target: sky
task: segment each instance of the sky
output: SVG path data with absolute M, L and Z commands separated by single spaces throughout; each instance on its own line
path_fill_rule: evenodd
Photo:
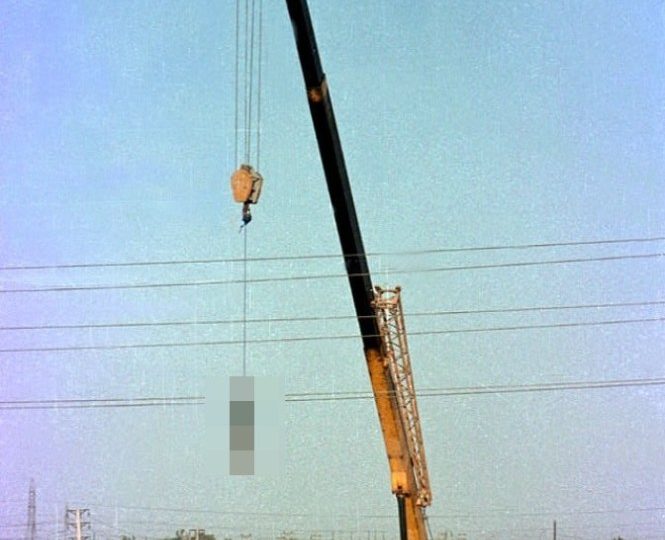
M 348 1 L 310 1 L 310 10 L 328 82 L 374 284 L 401 287 L 417 390 L 663 378 L 663 338 L 665 185 L 665 6 L 662 1 Z M 2 1 L 0 8 L 0 401 L 196 396 L 242 372 L 243 330 L 240 324 L 23 330 L 6 327 L 236 319 L 243 317 L 244 265 L 236 263 L 11 270 L 7 267 L 243 258 L 239 207 L 230 196 L 229 177 L 240 164 L 236 149 L 236 62 L 235 3 L 218 1 Z M 156 539 L 193 526 L 234 538 L 247 533 L 267 538 L 286 530 L 329 538 L 397 538 L 397 520 L 377 414 L 371 400 L 283 402 L 284 459 L 278 474 L 230 477 L 223 457 L 210 458 L 205 415 L 198 406 L 0 411 L 0 538 L 16 538 L 25 523 L 29 480 L 36 480 L 39 538 L 60 538 L 65 505 L 89 508 L 98 538 L 127 533 Z M 429 516 L 433 532 L 476 538 L 550 539 L 553 519 L 561 538 L 653 538 L 665 529 L 665 400 L 663 385 L 539 392 L 420 397 L 419 405 L 433 494 Z M 246 234 L 248 257 L 272 259 L 246 263 L 249 319 L 319 317 L 323 319 L 247 324 L 247 374 L 277 378 L 287 394 L 371 391 L 341 256 L 340 251 L 286 6 L 265 1 L 262 22 L 260 156 L 254 158 L 266 184 Z M 16 289 L 207 281 L 231 282 L 214 285 L 11 293 Z M 649 302 L 645 305 L 444 315 L 440 312 Z M 111 345 L 232 341 L 226 345 L 102 349 Z M 449 248 L 542 245 L 550 246 L 452 252 Z M 6 350 L 85 347 L 89 350 L 13 352 Z M 645 241 L 551 246 L 555 244 L 626 239 Z M 594 261 L 514 266 L 518 262 L 580 260 Z M 450 332 L 528 326 L 510 330 Z

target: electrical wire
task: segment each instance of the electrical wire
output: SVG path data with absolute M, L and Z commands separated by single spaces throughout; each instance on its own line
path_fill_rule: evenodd
M 96 527 L 100 526 L 103 528 L 111 530 L 116 533 L 120 533 L 122 537 L 123 536 L 127 538 L 160 538 L 158 537 L 148 537 L 142 534 L 137 536 L 134 532 L 131 532 L 127 529 L 119 527 L 116 525 L 108 523 L 104 520 L 100 520 L 98 516 L 95 516 L 94 523 Z M 166 540 L 162 538 L 161 540 Z
M 321 515 L 317 513 L 301 513 L 287 512 L 265 511 L 244 511 L 239 509 L 227 510 L 217 510 L 186 507 L 165 507 L 143 506 L 112 505 L 102 503 L 98 504 L 92 501 L 74 501 L 78 504 L 92 508 L 105 508 L 132 511 L 147 512 L 160 512 L 192 514 L 228 516 L 245 516 L 302 518 L 317 517 Z M 356 517 L 356 514 L 343 514 L 344 518 L 349 516 Z
M 521 244 L 512 244 L 484 246 L 476 246 L 453 248 L 442 248 L 380 252 L 371 252 L 364 255 L 368 257 L 405 256 L 452 253 L 537 249 L 564 247 L 614 245 L 619 244 L 649 243 L 665 241 L 665 237 L 643 237 L 641 238 L 593 240 Z M 59 269 L 103 268 L 126 267 L 212 264 L 243 263 L 244 259 L 232 258 L 210 258 L 203 259 L 158 260 L 146 261 L 112 262 L 51 264 L 35 265 L 12 265 L 0 266 L 0 271 L 46 270 Z M 260 262 L 306 260 L 321 260 L 354 257 L 360 254 L 338 253 L 336 254 L 324 254 L 256 257 L 248 259 L 249 262 Z
M 494 395 L 573 390 L 582 390 L 655 386 L 665 386 L 665 377 L 653 378 L 593 381 L 577 381 L 544 383 L 437 388 L 425 388 L 416 392 L 416 398 L 464 396 L 489 394 Z M 0 410 L 60 409 L 73 408 L 120 408 L 134 406 L 206 405 L 206 398 L 202 396 L 182 396 L 177 397 L 112 398 L 72 399 L 8 400 L 0 401 Z M 374 393 L 367 391 L 336 391 L 334 392 L 309 392 L 285 394 L 285 402 L 296 402 L 366 400 L 374 399 Z M 395 391 L 382 393 L 382 395 L 394 395 Z
M 182 342 L 148 343 L 107 345 L 12 348 L 0 349 L 0 353 L 72 352 L 77 351 L 139 349 L 185 347 L 204 346 L 216 346 L 239 345 L 245 343 L 259 344 L 305 342 L 313 341 L 336 340 L 358 339 L 359 335 L 338 335 L 306 336 L 245 340 L 221 340 Z M 654 317 L 650 318 L 644 318 L 598 321 L 591 321 L 534 325 L 521 325 L 498 327 L 455 329 L 447 330 L 417 331 L 409 332 L 409 336 L 426 336 L 456 334 L 543 329 L 585 327 L 627 324 L 660 322 L 665 321 L 665 317 Z M 368 335 L 365 337 L 382 337 L 379 335 Z
M 595 262 L 606 262 L 624 260 L 652 259 L 665 257 L 665 252 L 644 254 L 580 258 L 559 259 L 539 261 L 527 261 L 487 264 L 422 268 L 416 268 L 375 272 L 374 274 L 382 274 L 401 275 L 477 270 L 571 264 Z M 79 286 L 56 286 L 0 290 L 0 294 L 88 291 L 166 288 L 228 285 L 245 283 L 245 280 L 232 279 L 228 280 L 207 280 L 187 282 L 89 285 Z M 338 279 L 352 277 L 360 277 L 370 275 L 367 271 L 348 274 L 323 274 L 292 276 L 285 276 L 248 279 L 246 283 L 269 283 L 325 279 Z
M 142 402 L 171 402 L 204 400 L 205 398 L 201 396 L 171 396 L 169 397 L 149 397 L 127 398 L 68 398 L 52 399 L 30 400 L 6 400 L 0 401 L 0 405 L 17 404 L 23 405 L 40 404 L 82 404 L 109 403 Z
M 24 523 L 22 524 L 0 524 L 0 529 L 19 528 L 24 528 L 28 527 L 29 523 Z M 45 526 L 52 525 L 56 522 L 47 522 L 44 521 L 40 522 L 36 522 L 35 525 L 38 526 Z
M 445 388 L 425 388 L 415 392 L 418 399 L 428 397 L 445 397 L 490 394 L 494 395 L 571 390 L 582 390 L 612 388 L 622 388 L 648 386 L 665 386 L 665 377 L 658 378 L 594 381 L 580 381 L 510 385 L 475 386 L 471 387 Z M 320 401 L 341 401 L 374 399 L 374 393 L 366 391 L 352 391 L 348 392 L 339 392 L 287 394 L 286 401 L 297 402 Z M 394 392 L 384 392 L 383 395 L 394 395 Z
M 569 515 L 593 515 L 619 513 L 646 512 L 661 512 L 665 511 L 665 506 L 656 506 L 652 507 L 638 507 L 588 510 L 565 510 L 561 509 L 543 510 L 531 512 L 516 512 L 509 510 L 498 510 L 494 513 L 483 513 L 479 514 L 475 513 L 445 514 L 428 514 L 428 518 L 441 519 L 446 519 L 487 518 L 494 519 L 498 518 L 558 516 Z M 384 515 L 369 515 L 368 518 L 391 518 L 394 516 Z
M 643 512 L 665 512 L 665 506 L 651 506 L 649 507 L 605 508 L 585 510 L 545 509 L 530 512 L 516 511 L 509 509 L 494 509 L 481 513 L 466 512 L 468 513 L 428 514 L 428 518 L 446 519 L 489 518 L 488 519 L 522 517 L 548 517 L 561 515 L 588 515 Z M 320 513 L 269 512 L 263 511 L 221 510 L 205 509 L 182 506 L 182 507 L 136 506 L 117 504 L 109 504 L 102 502 L 76 500 L 69 503 L 89 508 L 103 508 L 142 512 L 161 512 L 191 514 L 204 514 L 226 516 L 242 515 L 247 516 L 288 517 L 296 518 L 321 517 Z M 376 514 L 334 513 L 335 517 L 358 517 L 368 519 L 395 519 L 394 514 Z M 50 500 L 46 503 L 62 504 L 61 501 Z M 26 502 L 21 500 L 11 501 L 22 505 Z M 331 516 L 328 512 L 323 516 Z M 8 501 L 0 501 L 4 503 Z
M 69 409 L 103 409 L 126 408 L 143 408 L 166 407 L 196 406 L 202 404 L 198 402 L 184 402 L 182 403 L 161 403 L 143 404 L 139 403 L 127 404 L 115 404 L 111 403 L 107 404 L 94 404 L 72 405 L 55 405 L 51 406 L 47 405 L 7 406 L 0 406 L 0 410 L 45 410 L 56 409 L 60 410 Z
M 333 315 L 330 316 L 274 317 L 269 318 L 204 320 L 187 320 L 152 322 L 98 323 L 43 325 L 0 326 L 0 331 L 22 331 L 76 329 L 130 328 L 184 326 L 250 324 L 292 322 L 307 322 L 362 319 L 373 318 L 375 315 L 363 315 L 359 316 L 347 315 Z M 654 301 L 623 302 L 588 304 L 576 304 L 549 306 L 539 306 L 502 308 L 445 310 L 407 313 L 406 318 L 484 314 L 517 313 L 547 311 L 628 307 L 639 307 L 665 305 L 665 300 L 652 300 Z
M 599 524 L 591 525 L 586 524 L 584 525 L 567 525 L 566 528 L 568 530 L 577 530 L 600 529 L 622 528 L 635 527 L 643 528 L 646 527 L 663 527 L 662 523 L 646 522 L 634 522 L 632 523 L 611 523 L 600 525 Z
M 195 396 L 190 397 L 154 398 L 133 398 L 125 399 L 121 398 L 99 399 L 64 399 L 42 400 L 26 400 L 4 401 L 0 402 L 0 410 L 29 410 L 70 409 L 131 408 L 188 406 L 196 406 L 205 404 L 204 398 Z

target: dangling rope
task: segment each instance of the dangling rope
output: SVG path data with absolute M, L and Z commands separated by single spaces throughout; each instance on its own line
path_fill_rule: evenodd
M 253 156 L 258 170 L 260 155 L 261 93 L 262 7 L 262 0 L 259 0 L 258 13 L 258 40 L 255 31 L 257 13 L 256 0 L 244 0 L 244 20 L 241 24 L 241 15 L 240 0 L 236 0 L 236 40 L 235 63 L 235 143 L 234 156 L 237 164 L 239 160 L 239 148 L 243 149 L 243 163 L 240 168 L 247 167 L 250 172 Z M 249 202 L 245 201 L 243 205 L 243 224 L 240 229 L 243 235 L 243 376 L 246 375 L 247 351 L 247 319 L 248 301 L 247 278 L 247 257 L 248 249 L 247 230 L 246 226 L 252 218 L 249 212 Z M 252 135 L 256 131 L 256 154 L 252 155 Z M 240 50 L 241 36 L 241 26 L 244 26 L 244 50 Z M 243 126 L 240 130 L 239 121 L 241 105 L 243 109 Z M 241 54 L 243 63 L 243 74 L 241 83 L 240 76 L 240 58 Z M 255 50 L 258 46 L 258 59 L 256 67 L 254 62 Z M 243 84 L 242 106 L 240 102 L 240 88 Z M 256 113 L 256 127 L 252 124 Z M 256 104 L 252 103 L 256 92 Z
M 246 377 L 247 351 L 247 318 L 248 296 L 247 269 L 247 229 L 245 226 L 243 233 L 243 326 L 243 364 L 242 375 Z
M 235 200 L 244 203 L 243 207 L 241 231 L 251 220 L 250 205 L 257 202 L 263 177 L 257 172 L 260 159 L 261 102 L 262 71 L 261 67 L 262 43 L 262 0 L 255 0 L 244 0 L 244 20 L 241 21 L 241 10 L 239 0 L 236 0 L 236 138 L 243 138 L 240 144 L 243 162 L 239 167 L 248 173 L 240 173 L 236 179 L 241 193 Z M 241 105 L 243 110 L 242 127 L 238 126 Z M 245 27 L 242 39 L 245 48 L 241 48 L 241 27 Z M 239 157 L 237 149 L 239 145 L 236 139 L 236 161 Z M 245 190 L 248 184 L 251 186 L 251 195 Z M 240 58 L 242 54 L 242 75 L 240 75 Z M 256 133 L 254 153 L 253 139 Z M 242 96 L 239 88 L 242 83 Z M 257 41 L 257 23 L 258 25 L 258 44 Z M 254 62 L 257 55 L 259 62 Z

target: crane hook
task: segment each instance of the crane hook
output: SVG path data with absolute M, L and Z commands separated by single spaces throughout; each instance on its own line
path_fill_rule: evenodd
M 263 183 L 263 178 L 257 171 L 247 164 L 242 164 L 239 169 L 234 172 L 231 178 L 231 185 L 234 201 L 243 203 L 242 216 L 242 224 L 240 229 L 248 225 L 252 218 L 249 205 L 257 203 L 260 196 Z

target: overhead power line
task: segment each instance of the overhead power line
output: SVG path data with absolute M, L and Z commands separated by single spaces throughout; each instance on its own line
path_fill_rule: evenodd
M 21 524 L 0 524 L 0 529 L 19 528 L 26 528 L 28 525 L 28 523 L 23 523 Z M 36 522 L 35 525 L 38 526 L 49 526 L 55 524 L 55 522 L 49 522 L 44 521 L 40 522 Z
M 0 331 L 52 330 L 73 329 L 130 328 L 180 326 L 223 325 L 250 323 L 308 322 L 361 319 L 374 317 L 374 315 L 358 316 L 344 315 L 326 316 L 280 317 L 246 319 L 194 320 L 186 320 L 151 322 L 101 323 L 59 324 L 0 326 Z M 408 313 L 407 318 L 457 315 L 486 314 L 513 313 L 585 309 L 629 307 L 637 307 L 665 305 L 665 300 L 654 300 L 652 301 L 624 302 L 585 304 L 578 304 L 505 308 L 467 309 L 430 311 Z
M 316 513 L 303 513 L 268 511 L 244 511 L 239 509 L 227 510 L 218 510 L 184 507 L 138 506 L 132 506 L 109 504 L 102 503 L 98 504 L 92 501 L 74 501 L 74 503 L 93 508 L 104 508 L 122 510 L 145 512 L 160 512 L 209 515 L 230 516 L 251 516 L 274 517 L 298 517 L 302 518 L 315 517 L 321 515 Z M 357 513 L 347 515 L 355 517 Z
M 207 286 L 215 286 L 252 283 L 268 283 L 325 279 L 336 279 L 365 276 L 369 273 L 354 273 L 350 274 L 319 274 L 292 276 L 283 276 L 263 278 L 219 280 L 209 280 L 178 282 L 156 283 L 87 285 L 77 286 L 54 286 L 0 290 L 0 294 L 19 293 L 37 293 L 112 290 L 147 289 Z M 406 269 L 374 272 L 373 274 L 390 274 L 394 275 L 415 274 L 478 270 L 572 264 L 596 262 L 607 262 L 625 260 L 651 259 L 665 257 L 665 252 L 645 254 L 561 259 L 538 261 L 525 261 L 501 263 Z
M 109 402 L 113 403 L 132 402 L 159 402 L 157 403 L 200 400 L 206 399 L 201 396 L 171 396 L 169 397 L 147 397 L 125 398 L 68 398 L 52 399 L 30 400 L 6 400 L 0 401 L 0 405 L 13 404 L 73 404 L 96 403 L 104 403 Z
M 132 398 L 111 398 L 89 399 L 62 399 L 40 400 L 18 400 L 0 401 L 0 410 L 68 409 L 111 408 L 161 407 L 201 405 L 205 403 L 205 398 L 198 396 L 188 396 L 186 397 L 154 397 Z
M 417 398 L 432 397 L 457 396 L 491 394 L 506 394 L 574 390 L 580 390 L 610 388 L 646 386 L 665 386 L 665 377 L 658 378 L 596 381 L 580 381 L 510 385 L 475 386 L 471 387 L 445 388 L 425 388 L 417 391 Z M 287 395 L 286 401 L 337 401 L 374 399 L 374 394 L 367 391 L 356 391 L 354 392 L 336 392 L 291 394 Z M 385 392 L 390 395 L 393 392 Z
M 656 237 L 635 238 L 558 242 L 515 244 L 442 248 L 366 253 L 367 257 L 388 256 L 406 256 L 451 253 L 495 251 L 535 249 L 565 247 L 624 244 L 651 243 L 665 241 L 665 237 Z M 76 263 L 30 265 L 14 265 L 0 266 L 0 271 L 25 270 L 36 270 L 125 267 L 214 264 L 237 263 L 244 263 L 244 258 L 208 258 L 206 259 L 187 259 L 117 262 Z M 357 254 L 324 254 L 256 257 L 248 258 L 247 262 L 259 262 L 326 259 L 357 256 Z
M 517 512 L 509 510 L 498 510 L 494 513 L 483 513 L 479 514 L 473 513 L 445 514 L 428 514 L 428 518 L 441 519 L 489 518 L 491 519 L 502 518 L 525 517 L 558 516 L 567 515 L 584 515 L 607 514 L 622 513 L 645 512 L 660 512 L 665 511 L 665 507 L 661 506 L 656 506 L 652 507 L 638 507 L 586 510 L 567 510 L 561 509 L 543 510 L 531 512 Z M 383 517 L 388 518 L 393 516 L 385 516 L 375 515 L 366 517 L 381 518 Z
M 198 346 L 224 346 L 237 345 L 245 343 L 260 344 L 335 340 L 358 339 L 358 334 L 350 335 L 307 336 L 243 340 L 222 340 L 178 342 L 145 343 L 129 344 L 74 346 L 11 348 L 0 349 L 0 353 L 25 353 L 107 350 L 189 347 Z M 409 336 L 439 335 L 523 330 L 584 327 L 657 322 L 665 322 L 665 317 L 653 317 L 651 318 L 644 318 L 598 321 L 591 321 L 534 325 L 522 325 L 495 327 L 423 331 L 415 331 L 409 332 Z M 381 337 L 377 335 L 368 335 L 368 337 Z
M 515 517 L 532 517 L 570 515 L 581 515 L 664 512 L 665 506 L 637 507 L 615 508 L 579 509 L 569 510 L 562 508 L 545 509 L 529 512 L 519 511 L 508 508 L 491 509 L 481 512 L 466 512 L 462 510 L 443 514 L 428 514 L 429 518 L 444 519 L 487 518 L 492 519 L 502 518 L 509 519 Z M 107 503 L 102 501 L 80 500 L 69 500 L 68 504 L 97 509 L 104 509 L 121 510 L 129 512 L 161 512 L 191 514 L 229 516 L 239 515 L 246 516 L 289 517 L 321 517 L 321 513 L 312 512 L 308 513 L 282 512 L 276 511 L 268 512 L 264 511 L 222 510 L 207 509 L 182 506 L 178 507 L 168 506 L 137 506 Z M 346 517 L 374 519 L 394 519 L 394 514 L 360 514 L 349 510 L 345 512 L 331 514 L 327 511 L 322 517 Z M 1 504 L 15 503 L 21 505 L 25 504 L 25 500 L 0 500 Z M 60 505 L 66 504 L 60 500 L 49 499 L 43 502 Z
M 494 394 L 510 394 L 554 391 L 636 387 L 643 386 L 665 386 L 665 377 L 652 378 L 594 381 L 576 381 L 545 383 L 436 388 L 424 388 L 417 392 L 417 398 Z M 131 406 L 169 406 L 181 404 L 200 406 L 206 404 L 206 398 L 202 396 L 183 396 L 177 397 L 104 398 L 74 399 L 0 400 L 0 410 L 52 409 L 75 408 L 121 408 Z M 336 391 L 332 392 L 285 393 L 285 402 L 330 401 L 362 400 L 375 398 L 373 393 L 368 391 Z M 384 392 L 389 395 L 395 392 Z

